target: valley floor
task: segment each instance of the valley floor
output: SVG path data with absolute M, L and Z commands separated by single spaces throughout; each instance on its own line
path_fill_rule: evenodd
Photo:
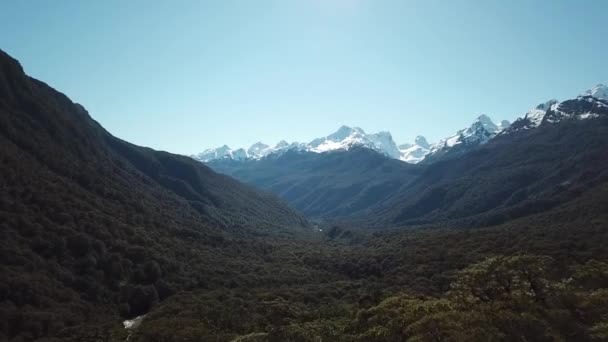
M 596 212 L 604 207 L 600 201 L 589 207 L 590 200 L 600 199 L 590 194 L 576 202 L 551 212 L 488 228 L 474 229 L 428 227 L 386 231 L 353 230 L 343 226 L 324 227 L 324 231 L 290 238 L 264 237 L 249 246 L 263 246 L 253 256 L 243 249 L 226 262 L 225 269 L 232 274 L 225 286 L 205 285 L 205 280 L 189 289 L 179 292 L 152 308 L 138 328 L 127 331 L 118 327 L 109 335 L 118 341 L 128 333 L 132 341 L 490 341 L 516 340 L 539 341 L 602 341 L 608 339 L 608 251 L 605 247 L 608 237 L 608 216 Z M 585 215 L 576 209 L 579 205 L 588 209 Z M 563 218 L 562 222 L 555 222 L 556 215 Z

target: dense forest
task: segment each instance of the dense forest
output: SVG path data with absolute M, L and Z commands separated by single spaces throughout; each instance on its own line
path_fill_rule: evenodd
M 543 145 L 559 141 L 558 137 L 580 136 L 582 131 L 596 129 L 584 143 L 586 154 L 561 158 L 555 177 L 514 178 L 533 181 L 524 193 L 509 201 L 525 204 L 526 213 L 519 215 L 503 211 L 516 206 L 501 206 L 480 212 L 468 206 L 494 197 L 509 198 L 502 187 L 526 165 L 535 170 L 554 155 L 526 159 L 525 165 L 506 167 L 481 179 L 489 186 L 462 193 L 447 186 L 449 177 L 464 185 L 490 166 L 475 162 L 477 168 L 451 176 L 437 170 L 427 174 L 433 186 L 444 188 L 444 205 L 451 195 L 463 198 L 461 212 L 484 214 L 457 216 L 455 206 L 444 207 L 453 217 L 426 215 L 427 220 L 408 221 L 408 227 L 366 229 L 364 225 L 345 222 L 313 224 L 272 194 L 262 192 L 220 174 L 189 158 L 135 146 L 110 135 L 90 117 L 84 108 L 40 81 L 27 77 L 18 62 L 0 51 L 0 278 L 0 341 L 474 341 L 608 341 L 608 187 L 602 166 L 606 165 L 603 118 L 594 125 L 559 126 L 545 135 Z M 506 156 L 513 144 L 499 141 L 493 148 L 503 148 Z M 571 186 L 563 185 L 562 175 L 577 177 Z M 406 200 L 392 218 L 409 211 Z M 136 319 L 137 323 L 126 330 L 122 321 Z M 557 196 L 560 200 L 546 204 L 543 200 Z M 475 160 L 485 153 L 482 149 L 471 156 Z M 517 148 L 527 148 L 523 137 Z

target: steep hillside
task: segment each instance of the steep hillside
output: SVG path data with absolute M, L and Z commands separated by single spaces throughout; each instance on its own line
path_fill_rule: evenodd
M 478 148 L 461 157 L 439 162 L 428 166 L 414 182 L 382 207 L 377 206 L 379 222 L 400 225 L 435 222 L 467 218 L 466 223 L 478 225 L 494 224 L 545 210 L 575 198 L 584 192 L 608 180 L 608 172 L 604 166 L 608 161 L 608 117 L 599 117 L 592 120 L 568 120 L 553 124 L 547 124 L 534 130 L 520 130 L 510 134 L 500 135 L 489 143 Z
M 307 229 L 305 219 L 274 196 L 255 190 L 188 158 L 132 145 L 112 136 L 88 116 L 85 109 L 43 83 L 25 75 L 19 63 L 0 50 L 0 251 L 2 284 L 0 288 L 0 341 L 26 333 L 26 340 L 55 334 L 85 322 L 99 322 L 119 314 L 129 317 L 147 312 L 154 304 L 178 290 L 194 286 L 225 286 L 245 275 L 246 271 L 224 267 L 230 260 L 239 259 L 257 247 L 254 241 L 246 249 L 236 247 L 255 236 L 288 235 Z

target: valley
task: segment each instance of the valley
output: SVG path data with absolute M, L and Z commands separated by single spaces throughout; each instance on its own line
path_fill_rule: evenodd
M 131 144 L 107 132 L 85 108 L 43 82 L 27 76 L 19 61 L 0 51 L 0 259 L 0 341 L 294 341 L 601 341 L 607 338 L 608 239 L 608 102 L 601 87 L 577 97 L 536 109 L 510 125 L 491 125 L 483 116 L 454 137 L 432 147 L 419 138 L 415 144 L 429 152 L 414 164 L 399 159 L 404 155 L 387 134 L 364 135 L 362 130 L 343 126 L 335 134 L 310 144 L 316 151 L 293 147 L 254 158 L 238 158 L 240 152 L 214 153 L 218 158 L 203 161 Z M 336 149 L 326 149 L 331 139 L 342 141 L 353 138 Z M 122 322 L 142 316 L 138 325 L 125 329 Z M 375 147 L 395 145 L 387 155 Z M 261 152 L 269 146 L 259 145 L 248 150 Z

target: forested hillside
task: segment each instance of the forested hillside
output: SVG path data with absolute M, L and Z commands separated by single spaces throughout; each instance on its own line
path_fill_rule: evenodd
M 469 225 L 480 226 L 505 222 L 512 219 L 543 211 L 574 199 L 581 194 L 608 181 L 608 170 L 604 167 L 608 162 L 608 115 L 591 120 L 570 120 L 543 126 L 533 130 L 523 130 L 510 134 L 500 135 L 487 144 L 461 157 L 430 164 L 409 187 L 403 189 L 381 208 L 377 206 L 378 222 L 401 225 L 426 223 L 453 220 L 457 219 Z
M 304 217 L 273 196 L 216 173 L 189 158 L 136 146 L 109 135 L 83 108 L 40 81 L 27 77 L 16 60 L 0 53 L 0 190 L 0 341 L 385 341 L 603 341 L 608 339 L 608 188 L 602 167 L 605 155 L 604 121 L 557 127 L 553 130 L 521 136 L 521 141 L 497 139 L 495 144 L 471 153 L 469 158 L 450 162 L 452 173 L 415 166 L 406 169 L 367 150 L 331 154 L 332 162 L 324 167 L 350 173 L 351 179 L 320 178 L 325 186 L 353 190 L 356 194 L 348 204 L 333 198 L 330 212 L 338 213 L 349 206 L 370 205 L 388 188 L 414 187 L 414 178 L 424 181 L 414 197 L 401 199 L 392 212 L 368 211 L 370 219 L 385 214 L 389 223 L 409 222 L 408 227 L 367 229 L 346 223 L 310 225 Z M 475 205 L 504 203 L 503 183 L 527 190 L 506 203 L 527 204 L 528 211 L 519 216 L 503 210 L 500 204 L 481 212 Z M 317 170 L 326 159 L 310 160 L 290 172 Z M 298 182 L 295 189 L 328 199 L 321 189 Z M 500 219 L 469 222 L 455 219 L 477 217 L 470 213 L 483 213 Z M 416 207 L 421 215 L 398 219 L 415 202 L 429 205 Z M 492 157 L 501 144 L 509 147 L 504 164 Z M 426 190 L 443 194 L 438 201 L 423 201 Z M 562 140 L 570 142 L 577 136 L 582 146 L 554 145 Z M 139 325 L 125 329 L 122 321 L 138 317 Z M 378 175 L 378 182 L 365 181 L 365 171 Z M 312 199 L 301 205 L 323 212 Z M 364 156 L 368 163 L 360 164 L 350 156 Z M 524 153 L 528 156 L 509 159 L 510 153 Z M 522 177 L 499 179 L 502 174 Z
M 218 339 L 228 341 L 444 341 L 509 341 L 516 340 L 539 341 L 603 341 L 608 338 L 606 327 L 608 275 L 608 187 L 602 185 L 564 206 L 497 226 L 478 229 L 455 229 L 451 227 L 423 227 L 372 232 L 336 226 L 330 227 L 323 240 L 308 244 L 281 240 L 273 240 L 275 261 L 285 264 L 301 261 L 308 269 L 322 270 L 336 277 L 319 283 L 309 277 L 297 283 L 258 287 L 194 291 L 174 296 L 146 317 L 134 336 L 140 341 L 181 339 L 189 341 Z
M 215 172 L 189 158 L 135 146 L 113 137 L 90 118 L 85 109 L 41 82 L 27 77 L 18 62 L 1 52 L 0 57 L 0 217 L 1 233 L 2 319 L 4 336 L 10 338 L 26 332 L 33 337 L 56 333 L 65 328 L 100 318 L 116 317 L 119 313 L 127 317 L 144 313 L 154 304 L 178 290 L 198 285 L 200 279 L 210 286 L 226 286 L 243 275 L 238 270 L 223 269 L 230 255 L 239 256 L 238 245 L 255 235 L 291 234 L 308 229 L 306 220 L 273 195 L 261 192 Z

